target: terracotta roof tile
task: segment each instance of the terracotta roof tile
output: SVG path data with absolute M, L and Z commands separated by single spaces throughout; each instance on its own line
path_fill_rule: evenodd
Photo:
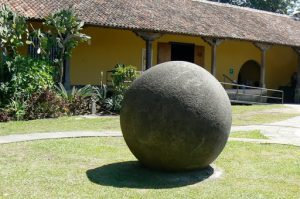
M 109 27 L 139 30 L 145 30 L 170 33 L 227 38 L 279 44 L 293 46 L 300 46 L 300 22 L 288 16 L 234 6 L 208 2 L 201 0 L 101 0 L 5 0 L 0 0 L 0 4 L 6 3 L 13 9 L 29 18 L 40 19 L 49 14 L 63 8 L 74 6 L 78 15 L 88 24 Z

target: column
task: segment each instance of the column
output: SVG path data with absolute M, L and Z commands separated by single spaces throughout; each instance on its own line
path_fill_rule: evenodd
M 261 52 L 261 59 L 260 76 L 260 86 L 264 88 L 266 87 L 265 77 L 266 73 L 266 55 L 267 51 L 271 46 L 271 45 L 260 43 L 256 43 L 254 44 Z
M 144 40 L 145 40 L 146 44 L 146 70 L 152 67 L 152 59 L 153 61 L 152 52 L 152 48 L 153 50 L 152 44 L 154 40 L 155 40 L 162 36 L 161 35 L 160 33 L 146 32 L 136 32 L 136 34 Z
M 211 74 L 216 77 L 217 75 L 217 46 L 221 44 L 224 40 L 216 38 L 211 38 L 203 37 L 202 39 L 211 46 Z

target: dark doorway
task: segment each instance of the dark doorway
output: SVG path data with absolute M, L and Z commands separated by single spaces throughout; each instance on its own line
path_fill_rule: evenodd
M 240 70 L 238 77 L 238 84 L 243 84 L 243 85 L 259 87 L 260 85 L 260 66 L 257 62 L 253 60 L 249 60 L 243 64 Z
M 194 54 L 195 46 L 194 44 L 176 43 L 172 43 L 171 46 L 171 61 L 185 61 L 189 62 L 194 63 L 194 59 L 195 53 Z

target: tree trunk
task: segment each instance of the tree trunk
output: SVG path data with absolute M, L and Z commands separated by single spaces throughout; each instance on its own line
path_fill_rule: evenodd
M 64 70 L 64 51 L 65 51 L 63 47 L 60 57 L 60 62 L 59 66 L 60 68 L 59 81 L 62 85 L 63 84 L 63 80 Z

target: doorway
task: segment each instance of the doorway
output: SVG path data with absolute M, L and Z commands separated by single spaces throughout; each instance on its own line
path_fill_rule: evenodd
M 243 85 L 259 87 L 260 83 L 260 66 L 257 62 L 253 60 L 249 60 L 243 64 L 240 70 L 238 77 L 238 84 L 243 84 Z
M 185 61 L 189 62 L 194 63 L 195 57 L 195 46 L 194 44 L 178 43 L 171 43 L 171 61 Z

